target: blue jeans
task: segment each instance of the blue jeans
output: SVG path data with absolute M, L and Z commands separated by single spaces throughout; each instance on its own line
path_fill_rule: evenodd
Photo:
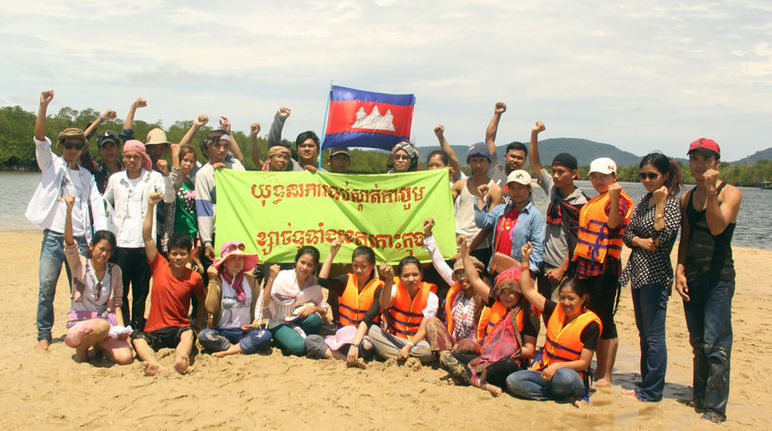
M 667 359 L 665 323 L 668 299 L 667 287 L 661 285 L 651 284 L 632 290 L 632 297 L 637 328 L 639 332 L 641 357 L 640 364 L 641 383 L 635 389 L 637 398 L 643 401 L 658 401 L 662 400 L 667 364 Z
M 725 420 L 729 392 L 730 360 L 733 338 L 731 316 L 731 303 L 735 288 L 734 281 L 710 280 L 712 281 L 688 281 L 690 301 L 684 303 L 684 310 L 694 356 L 693 365 L 693 382 L 694 404 L 698 412 L 704 412 L 704 417 L 717 422 Z
M 515 395 L 524 399 L 539 400 L 557 400 L 580 399 L 584 396 L 585 390 L 585 386 L 579 374 L 574 370 L 567 368 L 560 368 L 555 373 L 550 381 L 547 381 L 542 378 L 540 371 L 528 370 L 523 370 L 517 371 L 509 375 L 506 379 L 506 384 L 509 391 Z
M 64 262 L 68 281 L 71 291 L 71 272 L 64 255 L 64 234 L 58 233 L 44 229 L 39 262 L 39 292 L 36 322 L 38 332 L 37 339 L 52 341 L 51 331 L 54 321 L 53 301 L 62 265 Z M 87 256 L 88 250 L 85 237 L 75 237 L 81 254 Z
M 261 329 L 253 329 L 247 332 L 242 331 L 240 328 L 222 329 L 214 328 L 209 328 L 202 330 L 199 334 L 199 341 L 203 348 L 211 352 L 217 352 L 227 350 L 231 344 L 239 344 L 244 354 L 251 354 L 266 348 L 270 345 L 271 335 L 269 331 Z

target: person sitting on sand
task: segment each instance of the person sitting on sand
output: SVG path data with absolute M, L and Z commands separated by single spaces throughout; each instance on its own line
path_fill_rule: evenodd
M 429 343 L 425 340 L 426 330 L 420 327 L 422 320 L 437 316 L 438 301 L 435 285 L 422 281 L 423 271 L 420 261 L 411 255 L 400 260 L 398 267 L 398 274 L 396 278 L 391 266 L 385 263 L 379 268 L 385 284 L 379 296 L 380 309 L 386 310 L 386 331 L 375 325 L 371 327 L 368 334 L 372 340 L 378 355 L 386 359 L 391 358 L 406 360 L 411 357 L 418 358 L 421 363 L 431 362 L 434 358 Z M 415 368 L 421 368 L 418 363 Z
M 76 196 L 69 195 L 63 198 L 67 208 L 66 214 L 64 238 L 64 253 L 72 274 L 71 310 L 68 315 L 67 330 L 65 344 L 76 349 L 76 361 L 83 362 L 88 359 L 88 351 L 93 346 L 107 356 L 111 361 L 120 365 L 130 364 L 133 360 L 133 354 L 127 340 L 128 331 L 119 335 L 110 333 L 113 326 L 123 327 L 123 318 L 120 310 L 122 303 L 122 276 L 120 267 L 113 263 L 108 262 L 116 243 L 114 234 L 107 230 L 100 230 L 95 233 L 89 245 L 89 258 L 80 255 L 73 233 L 72 214 Z
M 535 289 L 530 277 L 528 260 L 533 248 L 529 242 L 521 248 L 522 255 L 520 284 L 522 295 L 542 314 L 546 327 L 546 339 L 544 348 L 528 370 L 520 370 L 508 376 L 506 382 L 509 391 L 519 397 L 535 400 L 563 400 L 576 402 L 589 395 L 590 366 L 593 355 L 598 344 L 602 326 L 600 318 L 593 312 L 587 309 L 589 298 L 586 288 L 582 282 L 575 279 L 571 279 L 559 287 L 559 304 L 545 298 Z
M 175 233 L 170 237 L 168 245 L 168 261 L 157 251 L 156 244 L 152 237 L 153 211 L 156 204 L 163 198 L 159 193 L 152 193 L 148 199 L 148 206 L 142 228 L 145 250 L 151 269 L 153 280 L 150 312 L 143 332 L 134 333 L 132 342 L 147 375 L 155 375 L 167 370 L 157 360 L 155 352 L 162 348 L 175 348 L 175 357 L 173 368 L 180 374 L 186 373 L 195 336 L 188 317 L 191 296 L 194 295 L 200 301 L 204 300 L 205 290 L 202 277 L 196 272 L 187 268 L 192 242 L 190 238 L 183 234 Z M 203 322 L 204 307 L 198 307 L 197 322 Z
M 321 287 L 314 273 L 317 267 L 319 258 L 319 252 L 314 246 L 303 246 L 298 251 L 295 258 L 295 268 L 281 271 L 279 265 L 275 264 L 270 267 L 268 276 L 262 296 L 263 312 L 267 313 L 268 321 L 268 327 L 274 339 L 284 353 L 297 356 L 302 356 L 306 354 L 305 339 L 307 335 L 318 333 L 321 329 L 322 319 L 326 314 L 328 306 L 325 301 Z M 262 314 L 256 316 L 256 321 L 262 320 Z
M 384 282 L 375 277 L 375 253 L 370 247 L 362 246 L 355 248 L 352 257 L 352 272 L 335 278 L 328 278 L 334 259 L 343 243 L 339 238 L 330 245 L 330 252 L 322 266 L 319 275 L 319 284 L 329 290 L 328 301 L 331 296 L 337 298 L 338 310 L 335 334 L 325 338 L 319 335 L 308 335 L 304 343 L 309 356 L 321 358 L 346 360 L 348 366 L 358 366 L 365 369 L 364 360 L 371 359 L 374 353 L 374 346 L 366 335 L 373 322 L 378 316 L 380 309 L 378 300 Z
M 219 357 L 238 353 L 251 354 L 264 349 L 270 345 L 271 335 L 269 331 L 260 328 L 260 321 L 252 321 L 259 295 L 259 289 L 255 279 L 251 272 L 258 261 L 257 255 L 244 253 L 245 245 L 237 240 L 223 244 L 219 258 L 208 269 L 209 283 L 204 306 L 208 314 L 208 327 L 199 333 L 199 342 L 204 349 L 213 352 L 212 356 Z
M 453 380 L 485 389 L 495 396 L 500 395 L 506 383 L 505 379 L 513 372 L 524 368 L 527 360 L 533 358 L 539 329 L 538 320 L 531 318 L 531 307 L 521 295 L 518 283 L 520 276 L 519 268 L 513 267 L 498 275 L 493 290 L 480 276 L 484 271 L 484 265 L 469 254 L 466 237 L 457 238 L 461 257 L 458 261 L 463 274 L 454 275 L 459 281 L 458 286 L 468 285 L 467 289 L 476 291 L 476 298 L 485 298 L 481 313 L 475 314 L 474 337 L 454 341 L 454 329 L 469 311 L 453 310 L 446 313 L 448 317 L 448 327 L 438 325 L 436 319 L 428 319 L 426 325 L 427 335 L 433 350 L 439 352 L 440 366 L 448 372 Z M 454 301 L 454 307 L 459 301 Z

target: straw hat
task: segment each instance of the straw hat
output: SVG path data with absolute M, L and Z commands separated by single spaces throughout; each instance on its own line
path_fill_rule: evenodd
M 167 135 L 162 129 L 158 128 L 154 128 L 148 132 L 146 141 L 145 146 L 154 145 L 166 145 L 171 144 L 167 139 Z

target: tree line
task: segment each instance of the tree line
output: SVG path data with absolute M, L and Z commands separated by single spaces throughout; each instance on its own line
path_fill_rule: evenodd
M 34 133 L 35 113 L 28 112 L 18 106 L 0 108 L 0 170 L 20 170 L 33 171 L 38 169 L 35 159 L 35 150 L 32 138 Z M 753 164 L 739 165 L 724 163 L 720 166 L 722 180 L 738 186 L 758 186 L 760 181 L 765 180 L 772 181 L 772 160 L 762 160 Z M 80 111 L 65 106 L 54 115 L 47 116 L 46 134 L 54 140 L 60 131 L 68 127 L 76 127 L 84 129 L 101 114 L 90 107 Z M 389 156 L 385 152 L 351 149 L 352 158 L 350 172 L 355 173 L 384 173 Z M 179 142 L 192 124 L 192 120 L 176 122 L 164 129 L 167 133 L 167 139 L 172 142 Z M 234 130 L 234 135 L 243 152 L 247 169 L 257 169 L 251 158 L 250 137 L 243 132 Z M 149 130 L 162 126 L 161 121 L 150 122 L 135 119 L 134 132 L 137 139 L 144 141 Z M 619 181 L 638 182 L 638 166 L 625 166 L 618 169 Z M 120 118 L 102 123 L 96 132 L 107 130 L 122 131 L 123 122 Z M 268 153 L 265 138 L 258 138 L 258 149 L 261 159 L 265 159 Z M 100 159 L 96 141 L 93 137 L 89 142 L 88 148 L 95 161 Z M 206 126 L 201 128 L 194 139 L 194 143 L 200 143 L 213 128 Z M 687 165 L 681 164 L 684 183 L 695 183 Z M 200 145 L 194 145 L 199 161 L 204 162 L 207 158 L 202 154 Z M 587 178 L 588 167 L 580 167 L 578 171 L 581 178 Z M 326 167 L 327 151 L 322 154 L 322 166 Z M 462 169 L 469 175 L 468 165 Z M 265 131 L 271 124 L 263 124 Z M 422 168 L 426 168 L 426 160 L 423 160 Z

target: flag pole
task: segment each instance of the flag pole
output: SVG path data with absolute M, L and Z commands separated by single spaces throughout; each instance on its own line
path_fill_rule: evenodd
M 329 106 L 331 98 L 333 82 L 331 79 L 330 84 L 330 88 L 328 94 L 323 121 L 321 140 L 320 146 L 318 166 L 318 169 L 321 170 L 322 158 L 322 151 L 324 147 L 324 140 L 326 133 L 326 125 L 328 114 Z

